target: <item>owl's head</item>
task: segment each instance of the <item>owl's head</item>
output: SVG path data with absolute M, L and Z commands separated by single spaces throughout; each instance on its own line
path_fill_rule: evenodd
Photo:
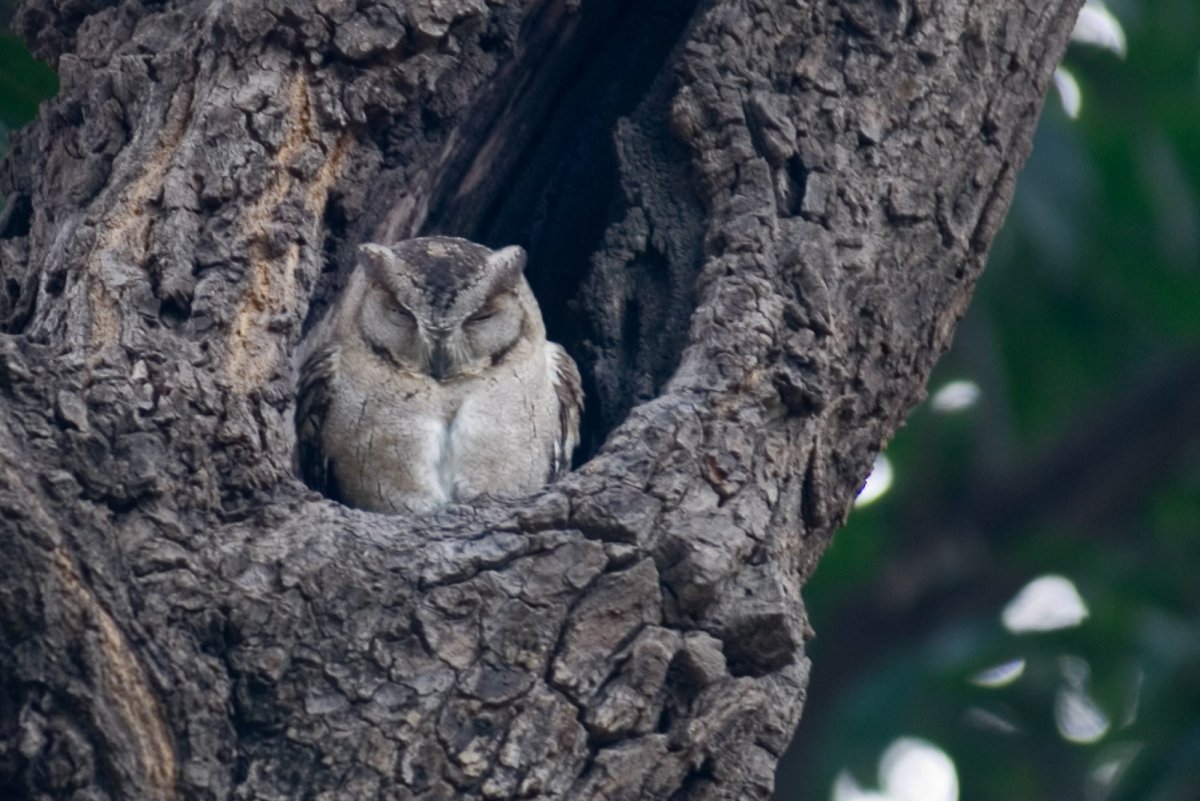
M 392 245 L 366 244 L 359 247 L 360 267 L 367 282 L 358 312 L 359 329 L 369 348 L 399 367 L 428 375 L 439 381 L 470 374 L 499 362 L 521 339 L 541 332 L 540 315 L 523 275 L 525 251 L 516 245 L 494 251 L 463 239 L 441 236 L 412 239 Z

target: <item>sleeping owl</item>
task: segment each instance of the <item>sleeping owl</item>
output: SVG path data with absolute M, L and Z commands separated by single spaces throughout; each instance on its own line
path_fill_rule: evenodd
M 425 511 L 443 504 L 464 502 L 483 494 L 513 494 L 531 491 L 567 472 L 577 440 L 583 399 L 578 368 L 562 346 L 547 341 L 540 309 L 523 274 L 526 253 L 516 245 L 494 251 L 463 239 L 428 236 L 391 245 L 365 244 L 345 290 L 300 346 L 296 421 L 300 470 L 308 483 L 330 497 L 363 509 L 392 513 Z

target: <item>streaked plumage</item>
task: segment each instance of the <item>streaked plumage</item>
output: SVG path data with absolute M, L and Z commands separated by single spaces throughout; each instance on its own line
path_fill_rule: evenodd
M 517 246 L 494 251 L 460 238 L 428 237 L 390 245 L 362 245 L 359 262 L 343 294 L 301 345 L 296 418 L 300 468 L 309 485 L 346 504 L 383 512 L 420 511 L 486 494 L 512 494 L 533 490 L 567 472 L 577 440 L 583 393 L 576 364 L 561 346 L 547 341 L 540 311 L 523 273 L 525 253 Z

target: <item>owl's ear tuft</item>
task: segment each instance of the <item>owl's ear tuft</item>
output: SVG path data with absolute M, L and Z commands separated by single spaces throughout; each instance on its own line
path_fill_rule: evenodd
M 515 285 L 522 274 L 526 264 L 526 251 L 519 246 L 513 245 L 491 252 L 487 258 L 487 264 L 494 277 L 494 282 L 497 287 L 511 288 Z
M 374 276 L 376 280 L 382 283 L 386 283 L 387 269 L 394 261 L 395 255 L 389 247 L 374 243 L 364 243 L 357 248 L 360 262 L 370 275 Z
M 377 267 L 386 265 L 390 259 L 392 255 L 390 248 L 376 243 L 367 243 L 360 245 L 357 249 L 360 260 L 366 264 Z

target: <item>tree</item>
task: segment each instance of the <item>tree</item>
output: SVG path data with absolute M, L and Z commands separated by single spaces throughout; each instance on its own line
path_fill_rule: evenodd
M 804 701 L 808 628 L 799 592 L 883 442 L 915 401 L 967 302 L 1027 151 L 1042 96 L 1079 5 L 836 3 L 486 3 L 208 2 L 63 4 L 29 0 L 13 26 L 61 74 L 62 92 L 15 141 L 4 170 L 0 363 L 1 673 L 0 788 L 14 798 L 635 798 L 765 798 Z M 292 472 L 293 349 L 336 290 L 357 243 L 430 232 L 525 245 L 550 332 L 580 360 L 589 400 L 586 464 L 536 495 L 406 520 L 343 508 L 308 491 Z

